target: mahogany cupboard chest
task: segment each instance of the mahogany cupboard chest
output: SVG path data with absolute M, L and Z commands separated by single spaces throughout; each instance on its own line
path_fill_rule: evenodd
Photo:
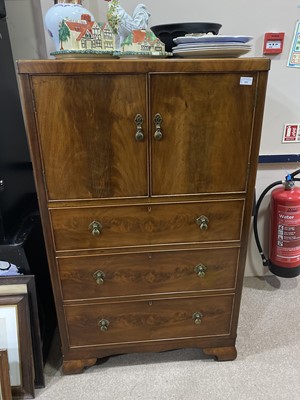
M 18 63 L 24 112 L 46 245 L 62 343 L 64 373 L 78 372 L 105 356 L 130 352 L 160 351 L 188 347 L 197 347 L 220 360 L 233 360 L 236 356 L 235 345 L 248 236 L 251 215 L 269 62 L 267 58 L 243 58 L 239 59 L 93 60 L 56 60 L 22 61 Z

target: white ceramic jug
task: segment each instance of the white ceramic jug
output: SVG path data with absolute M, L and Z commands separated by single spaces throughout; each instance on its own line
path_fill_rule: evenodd
M 59 30 L 60 24 L 64 18 L 68 18 L 69 20 L 73 20 L 77 21 L 82 19 L 81 15 L 88 15 L 91 17 L 91 21 L 95 20 L 92 14 L 87 9 L 82 6 L 82 0 L 54 0 L 54 4 L 47 12 L 45 16 L 45 25 L 47 29 L 49 34 L 55 43 L 55 48 L 58 52 L 60 49 Z

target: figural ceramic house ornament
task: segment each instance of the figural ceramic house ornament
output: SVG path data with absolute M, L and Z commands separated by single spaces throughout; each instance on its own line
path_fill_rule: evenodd
M 93 16 L 89 11 L 82 7 L 81 0 L 55 0 L 55 5 L 48 10 L 45 19 L 45 24 L 51 37 L 54 40 L 56 51 L 52 53 L 56 58 L 97 57 L 133 57 L 137 56 L 164 57 L 171 54 L 165 52 L 165 46 L 155 35 L 152 31 L 147 31 L 148 22 L 150 14 L 146 6 L 142 4 L 138 4 L 134 10 L 132 16 L 127 13 L 123 7 L 119 4 L 119 0 L 104 0 L 108 2 L 107 22 L 96 22 Z

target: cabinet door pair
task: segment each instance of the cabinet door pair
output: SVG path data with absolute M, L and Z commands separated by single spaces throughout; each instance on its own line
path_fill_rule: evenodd
M 253 81 L 251 85 L 240 85 L 241 75 L 236 73 L 163 73 L 148 74 L 121 74 L 32 76 L 32 83 L 35 106 L 37 111 L 37 128 L 48 195 L 50 200 L 60 199 L 121 198 L 207 193 L 244 192 L 246 187 L 249 158 L 249 146 L 252 136 L 256 91 L 256 75 L 252 74 Z

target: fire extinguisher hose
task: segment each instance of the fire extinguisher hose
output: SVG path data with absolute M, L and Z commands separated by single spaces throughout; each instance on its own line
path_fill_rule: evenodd
M 274 187 L 278 185 L 280 185 L 284 183 L 284 181 L 276 181 L 271 184 L 266 188 L 264 190 L 261 194 L 256 204 L 254 212 L 253 226 L 254 234 L 255 239 L 258 250 L 261 256 L 262 260 L 264 266 L 269 266 L 270 264 L 270 260 L 266 258 L 262 248 L 261 245 L 260 240 L 258 235 L 257 224 L 258 213 L 262 202 L 267 193 Z
M 289 176 L 291 181 L 292 180 L 300 181 L 300 178 L 295 178 L 296 175 L 300 174 L 300 169 L 297 170 L 290 174 L 286 177 L 286 181 L 288 178 Z
M 258 200 L 254 209 L 254 214 L 253 225 L 254 235 L 257 247 L 262 259 L 263 265 L 266 266 L 270 266 L 270 260 L 266 258 L 262 248 L 261 245 L 260 240 L 258 235 L 257 224 L 258 213 L 262 202 L 267 193 L 274 187 L 278 185 L 284 184 L 285 182 L 292 181 L 300 181 L 300 178 L 295 178 L 296 175 L 300 174 L 300 168 L 292 173 L 286 176 L 284 181 L 276 181 L 271 184 L 266 188 L 264 190 L 261 194 Z

